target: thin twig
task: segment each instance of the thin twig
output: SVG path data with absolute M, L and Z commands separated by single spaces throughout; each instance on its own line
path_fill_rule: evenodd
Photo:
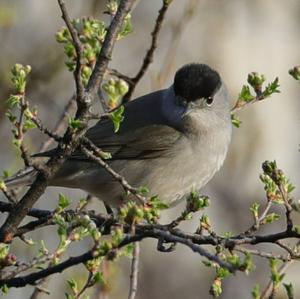
M 99 152 L 99 148 L 94 145 L 93 144 L 93 143 L 86 139 L 89 143 L 89 145 L 92 149 L 92 151 L 86 148 L 85 146 L 81 145 L 81 149 L 82 151 L 87 157 L 101 166 L 109 173 L 113 176 L 114 179 L 120 183 L 126 192 L 130 192 L 132 194 L 138 199 L 140 203 L 144 204 L 146 202 L 146 198 L 143 196 L 139 194 L 138 189 L 135 188 L 130 185 L 125 178 L 116 172 L 105 162 L 96 154 Z
M 285 262 L 289 261 L 292 259 L 288 256 L 280 255 L 276 255 L 276 254 L 259 250 L 253 249 L 245 248 L 241 246 L 235 246 L 234 249 L 236 251 L 247 254 L 247 253 L 251 254 L 265 258 L 271 258 L 278 259 Z
M 45 288 L 47 287 L 49 283 L 50 277 L 47 277 L 43 279 L 37 284 L 39 285 L 36 285 L 34 290 L 30 297 L 30 299 L 38 299 L 42 298 L 44 294 L 50 295 L 50 292 Z
M 159 11 L 155 24 L 154 28 L 151 34 L 152 38 L 150 47 L 146 53 L 142 65 L 140 69 L 134 78 L 130 80 L 134 83 L 130 85 L 129 90 L 125 97 L 127 101 L 128 100 L 130 99 L 132 95 L 137 84 L 146 72 L 149 67 L 149 66 L 153 60 L 153 56 L 156 48 L 157 48 L 157 44 L 158 36 L 162 26 L 165 16 L 166 13 L 171 2 L 167 0 L 163 0 L 163 4 L 160 10 Z
M 260 297 L 260 299 L 268 299 L 273 297 L 270 297 L 274 291 L 273 287 L 274 285 L 272 279 L 271 281 L 271 278 L 266 287 L 262 293 Z M 278 269 L 278 273 L 281 274 L 282 274 L 291 266 L 294 261 L 293 259 L 282 264 L 282 266 Z
M 272 201 L 268 200 L 267 204 L 266 204 L 264 209 L 261 214 L 259 218 L 255 219 L 255 223 L 246 231 L 243 233 L 246 235 L 252 234 L 252 233 L 256 232 L 259 228 L 263 220 L 264 220 L 272 205 Z
M 60 135 L 62 132 L 65 126 L 65 123 L 67 118 L 75 107 L 75 95 L 73 95 L 69 100 L 64 108 L 64 109 L 52 132 L 57 135 Z M 53 143 L 53 139 L 51 138 L 50 138 L 44 142 L 41 146 L 39 150 L 41 152 L 42 152 L 50 148 L 50 147 Z
M 192 18 L 197 11 L 197 6 L 201 3 L 197 0 L 190 0 L 185 7 L 182 14 L 176 21 L 172 26 L 171 31 L 170 42 L 168 48 L 165 52 L 166 52 L 159 74 L 157 76 L 156 81 L 158 86 L 153 86 L 156 88 L 160 88 L 164 84 L 174 65 L 174 61 L 176 58 L 176 54 L 183 30 L 188 29 L 188 23 L 191 22 Z
M 91 286 L 91 282 L 93 277 L 93 273 L 91 272 L 90 271 L 87 279 L 84 285 L 80 291 L 76 294 L 74 298 L 77 299 L 79 299 L 81 295 L 83 295 L 84 292 Z
M 140 246 L 139 242 L 136 242 L 134 245 L 132 261 L 131 265 L 130 284 L 129 294 L 128 299 L 134 299 L 136 295 L 137 291 L 138 280 L 139 264 Z

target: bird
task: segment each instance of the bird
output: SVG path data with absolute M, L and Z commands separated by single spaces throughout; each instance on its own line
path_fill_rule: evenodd
M 111 157 L 106 161 L 112 169 L 125 178 L 132 187 L 146 187 L 149 191 L 149 196 L 158 196 L 160 200 L 170 206 L 174 206 L 184 200 L 192 190 L 199 190 L 209 182 L 222 165 L 226 156 L 231 139 L 231 133 L 232 129 L 228 91 L 218 72 L 206 64 L 196 63 L 191 63 L 183 66 L 175 73 L 173 84 L 168 88 L 152 92 L 124 104 L 124 119 L 118 132 L 114 133 L 114 126 L 110 119 L 101 120 L 87 130 L 85 136 L 103 151 L 111 153 Z M 105 169 L 89 159 L 78 149 L 65 161 L 48 185 L 81 189 L 97 197 L 110 207 L 118 208 L 129 198 L 124 195 L 124 188 Z M 13 187 L 32 184 L 36 175 L 36 170 L 30 169 L 6 181 L 7 187 Z M 35 156 L 48 157 L 55 155 L 55 149 L 45 152 Z

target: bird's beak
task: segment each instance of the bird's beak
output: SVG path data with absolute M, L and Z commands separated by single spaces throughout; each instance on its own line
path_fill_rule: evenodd
M 201 109 L 205 107 L 204 103 L 204 99 L 203 98 L 199 98 L 201 99 L 198 99 L 194 101 L 188 102 L 187 105 L 187 109 L 186 114 L 188 114 L 196 109 Z

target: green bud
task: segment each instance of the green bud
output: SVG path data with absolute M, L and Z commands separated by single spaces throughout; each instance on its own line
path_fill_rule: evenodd
M 5 192 L 7 191 L 7 188 L 5 182 L 2 180 L 0 180 L 0 190 L 1 190 Z
M 292 284 L 291 283 L 287 284 L 283 283 L 283 285 L 287 293 L 288 299 L 293 299 L 295 298 L 294 293 L 294 289 Z
M 255 285 L 255 286 L 252 290 L 251 294 L 252 294 L 253 299 L 260 299 L 261 294 L 260 291 L 259 285 Z
M 222 293 L 222 283 L 221 279 L 217 278 L 216 278 L 211 286 L 210 290 L 210 294 L 215 298 L 220 296 Z
M 299 81 L 300 81 L 300 66 L 295 66 L 295 67 L 289 70 L 289 74 L 295 79 Z
M 251 72 L 253 73 L 248 74 L 248 78 L 247 80 L 249 84 L 253 87 L 256 92 L 261 92 L 262 88 L 262 85 L 265 81 L 265 76 L 263 75 L 261 75 L 255 72 Z
M 250 102 L 255 99 L 255 96 L 251 94 L 251 93 L 250 89 L 248 85 L 243 85 L 242 89 L 238 97 L 239 101 L 246 102 Z M 239 102 L 238 101 L 237 107 L 239 106 Z
M 187 203 L 186 207 L 187 211 L 194 212 L 196 212 L 205 208 L 209 206 L 210 202 L 208 197 L 206 196 L 200 196 L 197 192 L 193 191 L 194 192 L 191 192 L 187 199 Z

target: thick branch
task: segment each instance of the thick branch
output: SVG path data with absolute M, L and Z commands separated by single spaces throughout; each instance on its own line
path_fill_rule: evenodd
M 135 0 L 122 0 L 108 30 L 104 41 L 98 58 L 91 76 L 87 86 L 87 91 L 90 95 L 94 96 L 99 88 L 108 64 L 111 58 L 111 54 L 119 32 L 124 20 L 126 16 L 130 11 Z
M 63 138 L 64 142 L 59 144 L 57 154 L 56 156 L 51 158 L 46 164 L 45 171 L 39 173 L 35 181 L 27 192 L 19 202 L 15 205 L 14 213 L 10 213 L 0 230 L 0 242 L 8 243 L 12 241 L 13 237 L 17 230 L 18 226 L 24 218 L 29 210 L 44 192 L 50 180 L 59 169 L 67 157 L 71 155 L 73 151 L 77 148 L 81 136 L 85 133 L 91 100 L 100 85 L 107 67 L 117 36 L 125 17 L 130 10 L 134 0 L 122 0 L 119 6 L 116 14 L 110 25 L 104 41 L 103 46 L 99 55 L 97 61 L 86 90 L 84 94 L 78 93 L 76 95 L 76 100 L 78 107 L 76 114 L 76 119 L 82 120 L 83 128 L 75 133 L 68 128 Z

